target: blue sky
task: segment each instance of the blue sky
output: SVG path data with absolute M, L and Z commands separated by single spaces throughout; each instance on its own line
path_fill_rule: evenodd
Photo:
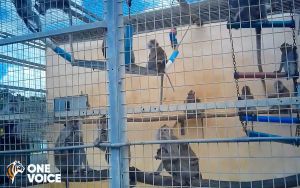
M 3 78 L 3 75 L 4 77 L 7 73 L 7 69 L 8 70 L 7 64 L 1 63 L 0 66 L 0 80 L 4 79 Z

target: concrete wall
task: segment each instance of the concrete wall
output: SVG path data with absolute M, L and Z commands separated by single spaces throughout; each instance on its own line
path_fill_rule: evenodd
M 195 90 L 197 95 L 203 102 L 216 101 L 236 100 L 236 95 L 233 77 L 231 46 L 226 23 L 217 23 L 201 27 L 191 26 L 179 50 L 180 54 L 175 64 L 169 72 L 170 77 L 175 87 L 175 92 L 173 92 L 165 77 L 164 104 L 183 103 L 187 92 L 191 89 Z M 294 173 L 299 172 L 299 148 L 276 143 L 245 143 L 243 144 L 191 144 L 200 159 L 200 168 L 204 178 L 227 180 L 254 180 L 286 176 L 285 173 Z M 88 94 L 91 108 L 103 107 L 107 105 L 106 75 L 104 71 L 72 67 L 48 49 L 47 58 L 47 86 L 49 103 L 54 97 Z M 180 129 L 176 127 L 175 132 L 181 138 L 219 138 L 240 137 L 244 136 L 239 120 L 235 118 L 217 118 L 205 119 L 203 123 L 199 120 L 191 120 L 187 122 L 186 132 L 184 136 L 179 135 Z M 154 104 L 159 104 L 160 82 L 160 77 L 150 76 L 126 75 L 126 101 L 129 107 Z M 281 55 L 279 47 L 284 42 L 292 43 L 291 29 L 263 29 L 262 58 L 264 71 L 271 72 L 278 69 Z M 257 71 L 255 32 L 252 28 L 251 29 L 233 30 L 235 52 L 239 71 Z M 169 30 L 163 30 L 134 36 L 134 47 L 136 62 L 144 67 L 149 53 L 146 47 L 146 41 L 155 38 L 170 56 L 172 50 L 169 43 L 168 34 Z M 160 163 L 154 159 L 158 145 L 153 146 L 131 146 L 132 157 L 131 165 L 145 171 L 154 171 Z M 156 131 L 163 123 L 173 127 L 175 121 L 170 122 L 136 123 L 128 123 L 128 137 L 129 141 L 153 140 Z M 85 59 L 102 60 L 101 45 L 103 41 L 91 41 L 75 45 L 75 57 L 79 59 Z M 273 124 L 264 124 L 254 123 L 255 130 L 289 136 L 291 128 L 294 134 L 294 126 Z M 97 169 L 107 167 L 103 153 L 96 149 L 88 149 L 88 160 L 92 167 Z M 240 80 L 240 87 L 246 84 L 250 86 L 255 98 L 266 98 L 260 80 Z M 82 126 L 85 137 L 85 143 L 91 143 L 96 137 L 96 123 Z M 267 93 L 274 92 L 273 85 L 275 80 L 270 78 L 267 82 Z M 57 134 L 49 133 L 54 142 L 61 126 L 51 126 L 51 131 L 55 130 Z M 179 41 L 187 27 L 177 28 Z M 291 91 L 292 89 L 292 81 L 282 80 Z M 70 187 L 86 187 L 85 183 L 79 183 Z M 53 163 L 52 154 L 48 160 Z M 89 185 L 93 186 L 99 183 L 91 183 Z M 106 182 L 101 186 L 106 188 Z M 233 110 L 222 110 L 228 112 Z M 68 49 L 68 45 L 63 47 Z

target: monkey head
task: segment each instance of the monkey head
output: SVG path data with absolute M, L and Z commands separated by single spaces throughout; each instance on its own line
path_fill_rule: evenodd
M 195 97 L 195 91 L 193 90 L 191 90 L 188 92 L 187 99 L 194 99 Z
M 70 127 L 69 128 L 74 131 L 79 131 L 81 126 L 81 121 L 79 120 L 71 120 L 66 123 L 66 127 Z
M 285 86 L 284 85 L 280 80 L 278 80 L 274 83 L 274 87 L 277 92 L 280 93 L 283 91 L 284 91 Z
M 103 115 L 100 119 L 100 123 L 98 125 L 99 134 L 101 142 L 102 141 L 108 141 L 108 130 L 107 119 L 106 115 Z
M 250 87 L 246 85 L 241 89 L 243 90 L 241 90 L 243 95 L 250 95 L 251 93 Z
M 148 49 L 152 49 L 158 47 L 159 45 L 159 43 L 154 39 L 153 39 L 149 41 L 147 45 Z
M 166 124 L 164 125 L 158 130 L 157 135 L 157 140 L 170 140 L 173 135 L 173 132 L 170 127 L 169 128 Z
M 282 53 L 289 52 L 293 50 L 293 46 L 287 43 L 283 43 L 280 48 L 280 49 Z

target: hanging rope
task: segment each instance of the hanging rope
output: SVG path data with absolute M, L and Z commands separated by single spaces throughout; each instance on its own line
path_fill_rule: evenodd
M 293 43 L 292 47 L 293 45 L 293 50 L 294 56 L 296 60 L 297 68 L 298 66 L 298 61 L 297 63 L 298 57 L 297 51 L 296 36 L 295 27 L 296 26 L 292 27 L 292 33 Z M 297 82 L 299 75 L 298 69 L 296 75 L 293 75 L 294 92 L 294 95 L 297 96 L 298 91 L 297 86 Z M 294 23 L 295 23 L 294 16 L 293 7 L 291 3 L 290 15 L 293 22 Z
M 298 56 L 297 52 L 297 48 L 296 37 L 295 27 L 292 27 L 292 31 L 293 45 L 293 49 L 294 57 L 297 57 Z M 299 77 L 293 78 L 294 84 L 294 88 L 295 94 L 297 97 L 298 92 L 297 81 L 296 81 L 298 78 Z M 295 136 L 298 137 L 300 136 L 300 125 L 299 123 L 296 127 Z M 290 8 L 291 6 L 290 14 L 292 21 L 295 22 L 294 17 L 294 12 L 292 7 L 293 7 L 291 4 Z M 297 118 L 300 119 L 299 112 L 299 110 L 297 110 Z M 296 62 L 297 64 L 299 63 L 297 62 Z M 298 74 L 299 76 L 299 73 Z
M 231 29 L 229 29 L 229 33 L 231 45 L 232 51 L 232 57 L 233 63 L 234 75 L 238 74 L 237 73 L 237 69 L 236 58 L 235 53 L 233 40 L 232 33 Z M 234 76 L 236 91 L 237 97 L 239 101 L 241 99 L 240 96 L 239 82 L 237 78 Z M 240 118 L 241 125 L 242 125 L 243 131 L 247 132 L 247 121 L 244 121 Z M 240 111 L 239 113 L 240 116 L 241 117 Z

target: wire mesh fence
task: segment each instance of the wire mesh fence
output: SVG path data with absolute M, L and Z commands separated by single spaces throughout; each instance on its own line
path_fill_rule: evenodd
M 298 60 L 300 14 L 300 2 L 296 0 L 238 0 L 128 0 L 104 1 L 78 0 L 0 0 L 0 187 L 186 187 L 299 187 L 299 157 L 300 131 L 298 79 L 299 75 Z

